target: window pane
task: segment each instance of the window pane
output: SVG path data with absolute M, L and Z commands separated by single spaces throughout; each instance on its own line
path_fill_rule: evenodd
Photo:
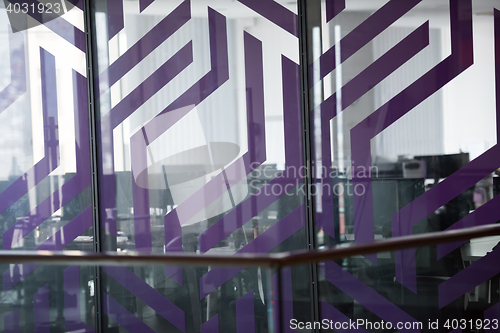
M 317 21 L 309 22 L 310 76 L 311 123 L 313 127 L 313 153 L 316 188 L 315 219 L 319 247 L 342 243 L 365 243 L 392 237 L 478 226 L 499 222 L 498 198 L 499 150 L 497 141 L 499 112 L 500 45 L 499 36 L 500 19 L 497 1 L 346 1 L 325 0 L 309 2 L 309 8 L 317 12 Z M 376 290 L 391 308 L 393 303 L 423 319 L 438 307 L 437 288 L 446 285 L 438 278 L 453 279 L 463 267 L 460 252 L 450 264 L 436 250 L 427 250 L 421 259 L 414 251 L 388 258 L 378 255 L 367 255 L 348 264 L 353 283 L 368 290 Z M 321 296 L 328 297 L 328 293 L 353 300 L 337 290 L 335 280 L 322 281 Z M 350 311 L 339 304 L 336 308 L 346 314 Z M 479 268 L 474 274 L 488 279 Z M 433 300 L 426 301 L 424 294 L 428 294 Z M 369 302 L 357 301 L 366 308 Z
M 266 253 L 307 248 L 303 179 L 304 171 L 301 110 L 297 2 L 279 1 L 265 7 L 252 1 L 140 1 L 117 1 L 94 1 L 95 41 L 97 48 L 97 94 L 99 103 L 100 193 L 101 222 L 104 229 L 103 249 L 121 252 L 165 253 L 186 252 L 202 254 Z M 202 309 L 196 321 L 203 323 L 217 313 L 225 318 L 232 318 L 228 323 L 234 332 L 236 322 L 225 297 L 240 298 L 233 286 L 235 279 L 253 293 L 257 303 L 261 303 L 262 297 L 260 273 L 236 269 L 215 268 L 196 272 L 171 266 L 161 273 L 170 290 L 165 296 L 180 307 L 183 300 L 172 295 L 185 293 L 187 284 L 198 284 Z M 310 295 L 309 267 L 292 270 L 290 279 L 297 279 L 295 294 Z M 294 305 L 297 316 L 310 314 L 310 299 L 297 299 Z M 260 315 L 255 314 L 256 331 L 265 332 L 268 323 L 261 325 Z M 226 306 L 215 308 L 209 302 L 218 302 Z
M 94 251 L 90 161 L 88 102 L 82 4 L 69 9 L 67 14 L 45 23 L 36 25 L 40 16 L 23 16 L 33 28 L 21 31 L 12 28 L 5 6 L 8 1 L 0 3 L 0 56 L 2 60 L 0 67 L 0 223 L 2 250 L 75 250 Z M 2 285 L 2 316 L 1 325 L 6 325 L 2 331 L 10 332 L 8 328 L 34 332 L 34 326 L 48 330 L 49 324 L 62 331 L 95 326 L 92 310 L 94 298 L 87 295 L 84 302 L 80 296 L 88 281 L 93 278 L 92 270 L 76 268 L 56 269 L 38 265 L 21 264 L 1 265 Z
M 381 330 L 405 332 L 434 331 L 446 332 L 460 329 L 467 332 L 497 330 L 500 310 L 498 292 L 500 277 L 497 263 L 500 252 L 498 245 L 500 237 L 493 236 L 454 243 L 448 243 L 425 247 L 412 248 L 400 251 L 377 253 L 378 265 L 374 265 L 364 256 L 356 256 L 335 261 L 329 261 L 318 264 L 319 276 L 319 286 L 322 298 L 320 302 L 321 318 L 327 321 L 323 328 L 342 328 L 347 326 L 354 330 L 377 331 Z M 411 290 L 399 281 L 400 271 L 415 282 L 416 290 Z M 414 263 L 412 271 L 408 271 L 398 263 L 399 256 Z

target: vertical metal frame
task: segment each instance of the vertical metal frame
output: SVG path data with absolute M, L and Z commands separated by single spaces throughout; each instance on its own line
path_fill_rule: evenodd
M 314 183 L 312 168 L 314 167 L 313 152 L 313 125 L 310 121 L 310 115 L 313 107 L 309 97 L 309 65 L 312 61 L 312 52 L 309 41 L 312 39 L 312 29 L 310 23 L 315 23 L 318 19 L 321 24 L 321 5 L 320 0 L 298 0 L 298 19 L 299 43 L 301 78 L 301 101 L 303 133 L 303 145 L 304 149 L 303 154 L 306 167 L 308 171 L 304 181 L 306 196 L 306 227 L 307 247 L 309 251 L 317 248 L 316 241 L 316 235 L 314 215 L 314 199 L 311 195 L 310 190 Z M 309 269 L 310 273 L 309 277 L 312 283 L 311 298 L 311 305 L 312 321 L 319 321 L 319 294 L 317 264 L 310 264 Z
M 97 57 L 95 41 L 92 37 L 94 31 L 96 31 L 95 24 L 92 19 L 92 14 L 91 0 L 83 0 L 84 24 L 86 48 L 86 63 L 87 81 L 89 116 L 89 129 L 91 162 L 91 185 L 93 213 L 94 247 L 95 252 L 100 253 L 101 249 L 99 209 L 99 190 L 98 167 L 97 118 L 97 112 L 94 95 L 94 74 L 96 70 L 94 66 L 94 61 Z M 94 266 L 94 281 L 95 313 L 95 329 L 97 333 L 101 333 L 103 328 L 102 323 L 101 298 L 101 287 L 100 268 Z

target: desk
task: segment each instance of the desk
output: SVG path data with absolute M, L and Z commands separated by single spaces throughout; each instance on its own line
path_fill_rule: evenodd
M 461 251 L 463 261 L 467 261 L 472 262 L 479 260 L 492 250 L 494 246 L 500 242 L 500 236 L 492 236 L 488 237 L 480 238 L 476 239 L 472 239 L 469 243 L 462 245 L 460 249 Z
M 463 261 L 471 263 L 481 259 L 491 251 L 500 241 L 500 236 L 492 236 L 473 239 L 469 243 L 462 245 L 460 249 L 461 251 Z M 494 278 L 478 286 L 471 291 L 469 297 L 470 301 L 488 304 L 495 302 L 498 298 L 498 278 Z

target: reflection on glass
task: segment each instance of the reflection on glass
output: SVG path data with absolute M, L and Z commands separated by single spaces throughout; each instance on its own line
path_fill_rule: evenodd
M 123 1 L 123 8 L 104 1 L 94 1 L 95 35 L 98 56 L 96 73 L 99 119 L 100 208 L 103 231 L 103 249 L 122 252 L 162 253 L 187 252 L 202 254 L 266 253 L 286 251 L 306 248 L 303 157 L 297 2 L 273 1 L 269 7 L 250 1 L 170 1 Z M 186 330 L 195 332 L 201 325 L 228 325 L 220 331 L 235 331 L 250 318 L 257 332 L 266 332 L 268 328 L 263 287 L 266 278 L 261 270 L 210 268 L 202 270 L 168 266 L 164 269 L 134 271 L 139 277 L 154 287 L 187 313 L 192 312 L 194 321 L 186 320 Z M 293 298 L 296 315 L 307 316 L 311 309 L 310 301 L 300 294 L 310 295 L 309 268 L 303 267 L 290 273 L 296 283 Z M 237 315 L 238 305 L 253 301 L 255 312 Z M 127 310 L 147 323 L 147 316 L 138 313 L 134 305 Z M 110 279 L 105 279 L 105 289 L 118 285 Z M 132 290 L 122 282 L 120 290 Z M 177 322 L 169 317 L 167 327 Z M 143 305 L 152 306 L 148 298 Z M 116 319 L 106 316 L 110 323 Z
M 498 259 L 500 237 L 496 236 L 470 240 L 465 242 L 440 244 L 436 246 L 424 247 L 392 252 L 377 253 L 378 265 L 374 265 L 363 256 L 356 256 L 336 261 L 325 262 L 318 265 L 320 276 L 319 284 L 322 297 L 320 307 L 323 319 L 332 320 L 333 324 L 340 322 L 354 323 L 356 329 L 396 331 L 438 331 L 447 332 L 454 329 L 475 332 L 491 329 L 498 329 L 498 292 L 500 277 L 498 267 L 492 268 L 491 264 Z M 410 290 L 396 280 L 398 273 L 403 268 L 394 260 L 399 256 L 412 256 L 414 264 L 412 274 L 416 282 L 416 291 Z
M 431 1 L 399 3 L 394 1 L 367 4 L 353 0 L 345 3 L 345 8 L 333 1 L 321 1 L 321 26 L 312 29 L 312 48 L 322 48 L 310 65 L 311 93 L 315 100 L 313 113 L 314 135 L 315 183 L 323 189 L 316 197 L 316 222 L 320 231 L 318 241 L 326 245 L 344 241 L 366 242 L 389 236 L 400 236 L 429 231 L 445 230 L 475 211 L 493 198 L 497 164 L 493 159 L 497 138 L 494 84 L 494 32 L 493 2 L 485 2 L 480 5 L 474 2 L 455 3 L 446 1 L 438 5 Z M 314 39 L 316 28 L 321 28 L 321 39 Z M 483 224 L 466 222 L 463 226 Z

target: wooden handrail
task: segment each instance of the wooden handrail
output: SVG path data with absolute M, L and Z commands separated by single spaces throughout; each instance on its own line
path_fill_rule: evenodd
M 123 254 L 114 252 L 102 253 L 94 253 L 75 251 L 54 252 L 50 251 L 0 251 L 0 263 L 32 263 L 52 265 L 120 266 L 137 265 L 141 266 L 152 265 L 197 266 L 205 267 L 210 266 L 280 268 L 289 266 L 319 262 L 375 253 L 405 249 L 466 240 L 495 235 L 500 235 L 500 224 L 489 225 L 448 231 L 444 231 L 392 238 L 363 244 L 354 244 L 347 246 L 337 246 L 322 250 L 288 252 L 267 254 L 235 254 L 231 256 L 215 255 L 200 255 L 185 253 L 154 254 L 132 253 Z

